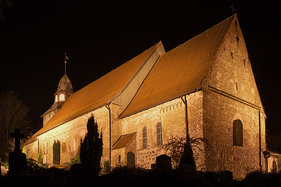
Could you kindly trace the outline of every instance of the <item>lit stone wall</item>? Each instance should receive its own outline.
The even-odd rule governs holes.
[[[30,158],[35,159],[33,160],[38,160],[38,141],[35,141],[29,144],[24,146],[23,148],[23,152],[26,153],[27,157]]]
[[[59,140],[61,144],[61,159],[60,161],[61,165],[67,165],[70,161],[70,159],[75,158],[79,153],[81,138],[82,140],[87,132],[86,126],[88,118],[93,114],[98,125],[99,132],[102,132],[103,136],[103,156],[101,161],[101,165],[103,166],[103,162],[109,159],[108,154],[109,156],[109,130],[108,126],[109,122],[109,113],[105,106],[94,111],[81,116],[64,124],[53,129],[43,134],[38,137],[39,141],[40,149],[42,149],[43,157],[43,161],[52,165],[53,161],[53,142]],[[118,108],[117,106],[111,105],[112,108]]]
[[[151,164],[155,164],[157,155],[158,156],[165,153],[157,144],[157,131],[156,126],[158,122],[162,122],[162,130],[163,144],[167,143],[172,136],[177,137],[185,137],[186,132],[185,131],[186,127],[185,120],[185,112],[184,105],[181,99],[179,98],[173,100],[149,109],[125,118],[120,120],[119,127],[119,131],[121,131],[121,134],[128,134],[136,132],[136,144],[135,146],[131,144],[129,148],[127,149],[125,154],[123,160],[126,164],[126,154],[130,151],[135,152],[136,166],[138,167],[147,168],[151,168]],[[203,121],[203,110],[202,91],[196,93],[188,95],[188,111],[189,131],[190,137],[203,137],[202,123]],[[199,149],[194,149],[194,153],[196,156],[196,163],[198,167],[198,171],[204,168],[204,146],[202,142],[202,151],[197,150]],[[143,149],[142,131],[145,126],[147,129],[147,148]],[[118,150],[115,150],[114,157],[117,157],[118,153]],[[117,163],[113,161],[113,166]],[[120,155],[122,150],[120,150]]]
[[[256,106],[262,107],[251,66],[246,47],[238,22],[234,19],[216,56],[216,58],[211,70],[203,83],[204,129],[204,136],[210,141],[210,145],[206,150],[206,162],[207,170],[213,171],[224,170],[232,171],[234,178],[242,178],[251,171],[259,169],[259,110],[244,103],[236,101],[241,99]],[[243,146],[233,146],[233,120],[240,119],[243,124]],[[261,125],[261,143],[262,151],[266,150],[265,133],[265,116],[262,108],[260,121]],[[213,91],[210,86],[223,91],[227,96]],[[261,157],[262,169],[264,169],[264,159],[262,154]]]

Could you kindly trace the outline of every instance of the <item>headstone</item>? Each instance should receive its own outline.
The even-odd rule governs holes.
[[[9,170],[8,174],[17,174],[24,173],[26,170],[26,156],[25,154],[21,152],[20,147],[20,139],[23,138],[23,134],[21,134],[19,129],[15,129],[15,132],[13,133],[11,133],[11,137],[14,138],[15,138],[15,147],[14,152],[10,152],[9,155]]]
[[[162,155],[161,155],[157,157],[156,158],[156,166],[157,170],[161,171],[166,172],[170,171],[172,168],[171,162],[171,158],[168,156],[164,154]]]

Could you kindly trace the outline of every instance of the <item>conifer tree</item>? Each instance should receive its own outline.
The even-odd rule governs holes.
[[[98,174],[101,168],[100,167],[100,162],[102,154],[102,148],[103,144],[102,139],[102,133],[99,135],[97,123],[95,121],[93,116],[91,116],[88,120],[87,125],[87,129],[88,131],[84,139],[84,141],[81,140],[80,153],[80,159],[82,164],[92,169],[95,175],[99,175]]]
[[[188,169],[191,173],[196,171],[196,165],[194,159],[192,148],[191,146],[189,137],[187,137],[187,139],[184,145],[184,149],[183,154],[180,160],[179,168],[182,169]]]
[[[60,164],[60,141],[58,140],[56,141],[54,141],[53,148],[53,163],[56,164]]]

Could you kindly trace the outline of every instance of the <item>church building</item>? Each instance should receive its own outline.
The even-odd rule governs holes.
[[[232,172],[235,179],[244,178],[247,173],[257,170],[265,170],[265,160],[262,153],[267,150],[265,135],[265,114],[256,84],[243,35],[236,14],[235,14],[173,49],[165,52],[164,46],[159,42],[135,57],[81,89],[73,93],[71,81],[65,73],[61,79],[54,97],[54,103],[43,115],[43,127],[26,142],[24,148],[28,157],[38,160],[38,155],[42,154],[43,162],[53,166],[54,162],[53,151],[54,142],[60,142],[60,165],[66,165],[79,154],[80,142],[87,132],[87,120],[93,115],[98,125],[99,132],[103,133],[103,154],[101,162],[102,167],[107,161],[112,167],[126,165],[150,169],[152,164],[156,164],[156,157],[166,152],[160,147],[168,142],[172,137],[186,137],[187,132],[191,138],[201,138],[205,140],[198,146],[193,148],[194,156],[197,170],[208,171],[215,171],[228,170]]]

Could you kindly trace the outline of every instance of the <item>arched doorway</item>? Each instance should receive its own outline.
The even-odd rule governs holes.
[[[127,167],[130,168],[135,168],[135,154],[132,152],[128,152],[127,155]]]

